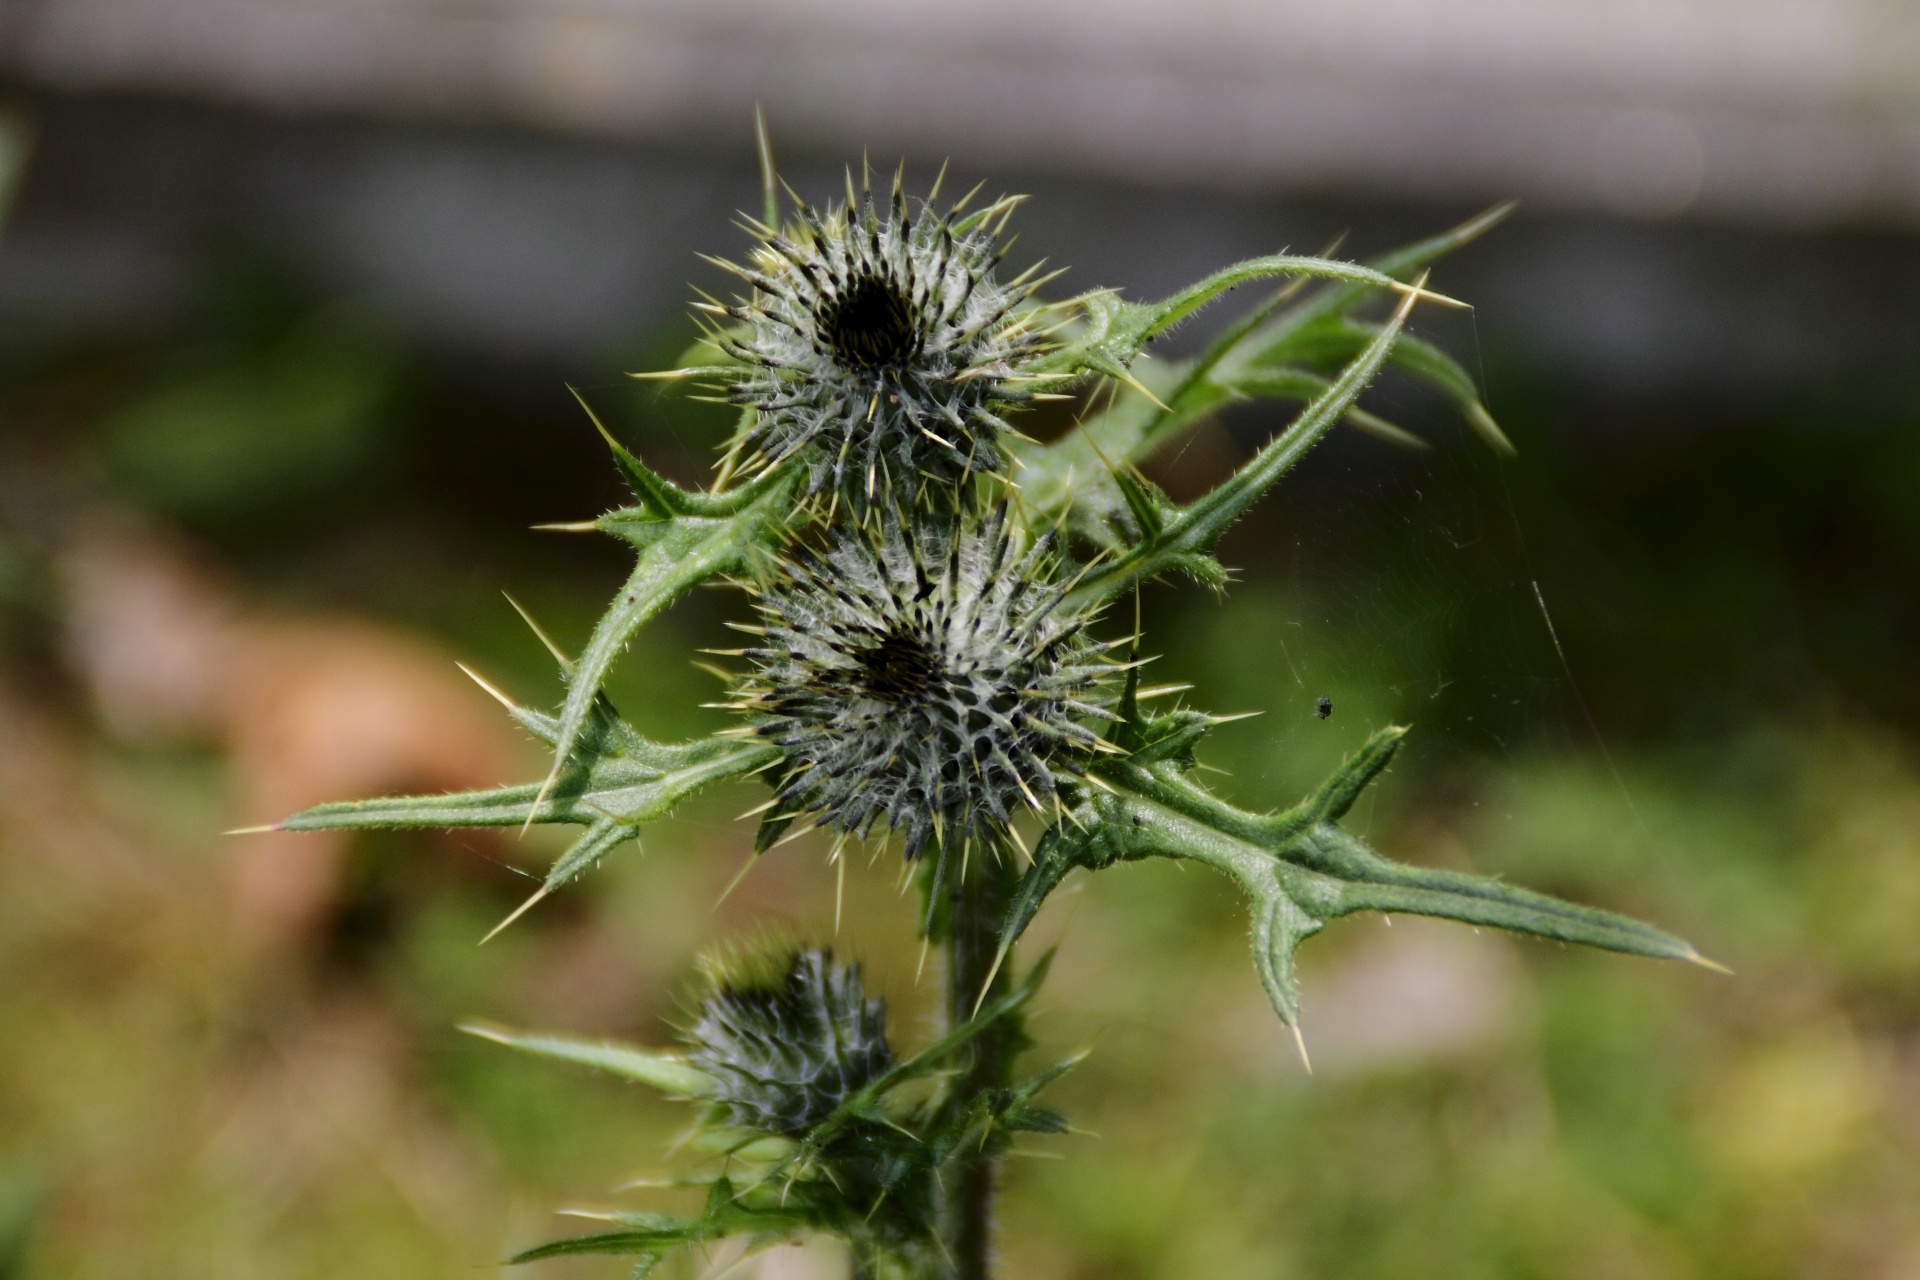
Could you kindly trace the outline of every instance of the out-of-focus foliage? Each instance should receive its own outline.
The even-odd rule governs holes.
[[[380,447],[385,426],[381,413],[394,388],[396,352],[349,316],[320,313],[236,348],[193,352],[101,423],[100,445],[109,469],[128,490],[159,509],[190,518],[255,515],[290,502],[311,501],[353,479]]]

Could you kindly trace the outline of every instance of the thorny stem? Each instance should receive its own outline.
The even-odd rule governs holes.
[[[969,859],[971,865],[954,888],[947,941],[947,1021],[950,1028],[964,1024],[984,1002],[1004,993],[1010,981],[1005,967],[995,968],[1001,927],[1019,879],[1012,857],[1002,850]],[[990,1280],[992,1273],[992,1209],[996,1191],[997,1159],[983,1150],[958,1160],[944,1190],[943,1233],[956,1280]],[[972,1098],[1008,1087],[1022,1035],[1021,1020],[1010,1016],[974,1041],[968,1065],[953,1085],[957,1097]]]

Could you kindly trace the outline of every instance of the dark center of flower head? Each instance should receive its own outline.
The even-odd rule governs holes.
[[[861,653],[858,657],[863,669],[865,690],[875,699],[894,704],[906,702],[926,692],[932,682],[935,666],[934,656],[925,642],[917,636],[896,631],[885,635],[876,646]]]
[[[919,356],[923,337],[912,302],[892,280],[874,273],[856,276],[845,289],[826,301],[820,312],[820,331],[835,358],[845,366],[868,371],[907,365]]]

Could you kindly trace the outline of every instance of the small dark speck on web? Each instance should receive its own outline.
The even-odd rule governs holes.
[[[1316,701],[1314,713],[1317,719],[1325,720],[1331,716],[1333,708],[1332,698],[1328,696],[1319,696]]]

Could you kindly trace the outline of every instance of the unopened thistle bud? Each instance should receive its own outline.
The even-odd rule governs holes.
[[[885,1037],[885,1001],[865,995],[858,965],[834,965],[830,950],[791,950],[711,975],[694,1024],[686,1032],[689,1062],[718,1082],[713,1098],[725,1123],[778,1134],[798,1135],[827,1117],[848,1098],[893,1065],[893,1053]]]
[[[1005,830],[1014,813],[1055,792],[1057,771],[1074,772],[1100,739],[1083,721],[1109,716],[1100,685],[1110,667],[1083,633],[1091,615],[1069,611],[1046,540],[1026,546],[997,511],[969,530],[928,521],[916,534],[887,519],[876,528],[842,528],[824,553],[798,552],[759,602],[766,624],[766,646],[745,651],[756,663],[737,704],[787,756],[775,784],[782,809],[864,837],[881,828],[902,834],[907,858],[916,858],[931,838],[954,845]]]
[[[739,273],[754,286],[754,296],[727,310],[748,328],[721,344],[748,369],[730,389],[732,401],[758,410],[741,441],[747,471],[769,467],[805,451],[811,490],[835,489],[860,505],[889,495],[908,500],[926,485],[949,489],[972,474],[1001,468],[1005,409],[1029,398],[1031,378],[1023,371],[1042,346],[1024,303],[1036,286],[1032,271],[1006,284],[996,280],[995,219],[1003,221],[1013,202],[1003,201],[964,218],[943,217],[928,203],[911,213],[897,180],[886,213],[876,209],[871,191],[823,214],[801,205],[797,225],[768,236]]]

